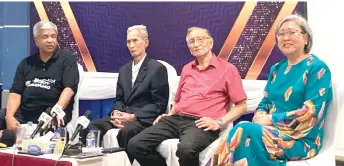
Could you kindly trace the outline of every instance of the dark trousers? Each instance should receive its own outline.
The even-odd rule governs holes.
[[[204,131],[203,129],[199,129],[195,124],[195,120],[199,118],[190,116],[178,115],[172,115],[162,119],[156,124],[146,129],[131,139],[128,144],[127,149],[128,155],[132,156],[139,162],[141,166],[166,166],[166,162],[164,158],[156,151],[157,146],[166,139],[179,138],[180,140],[176,154],[179,159],[180,166],[199,166],[199,153],[217,139],[219,135],[219,131]]]
[[[6,122],[5,118],[6,114],[6,109],[0,109],[0,130],[5,129],[6,129]],[[26,123],[28,121],[25,121],[23,116],[20,111],[17,111],[14,116],[18,122],[22,124],[22,123]]]
[[[121,128],[118,133],[117,138],[118,143],[120,147],[127,149],[127,145],[130,139],[139,133],[146,128],[150,126],[150,124],[142,123],[138,121],[133,121],[125,124],[125,127]],[[116,128],[110,121],[110,117],[105,117],[100,119],[92,121],[91,121],[88,127],[88,129],[82,131],[81,136],[82,136],[82,140],[85,144],[88,131],[89,130],[100,130],[100,138],[101,140],[106,133],[106,132],[111,129]],[[131,162],[133,162],[134,158],[129,155],[128,155]]]

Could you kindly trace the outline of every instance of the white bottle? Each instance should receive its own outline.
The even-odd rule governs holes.
[[[24,138],[25,139],[27,140],[30,139],[31,134],[33,133],[34,129],[32,125],[32,121],[28,121],[27,124],[27,128],[26,126]]]
[[[88,134],[87,133],[86,142],[86,147],[89,148],[95,148],[96,146],[95,147],[96,142],[96,138],[93,130],[90,130]]]

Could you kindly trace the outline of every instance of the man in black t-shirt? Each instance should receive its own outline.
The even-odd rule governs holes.
[[[65,114],[64,118],[57,117],[58,126],[64,125],[71,120],[74,100],[73,101],[74,95],[77,91],[77,87],[79,82],[79,74],[75,55],[58,48],[57,47],[57,29],[56,25],[48,21],[39,21],[33,28],[33,32],[35,43],[39,50],[38,53],[23,59],[18,66],[16,72],[10,92],[6,109],[0,110],[0,130],[5,128],[12,130],[29,121],[37,123],[39,116],[48,108],[63,110]]]

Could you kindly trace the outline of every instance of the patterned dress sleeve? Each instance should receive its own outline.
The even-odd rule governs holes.
[[[313,66],[309,71],[305,70],[303,76],[303,81],[305,85],[305,97],[303,107],[296,110],[292,110],[281,113],[272,113],[272,120],[275,127],[279,129],[280,133],[285,136],[295,139],[299,139],[304,137],[308,135],[314,127],[318,124],[322,126],[324,122],[324,111],[325,109],[332,99],[331,74],[329,68],[323,63]],[[292,88],[294,87],[289,87],[284,94],[284,98],[287,99],[292,93]]]
[[[273,104],[269,98],[268,95],[269,86],[271,83],[271,82],[275,77],[276,73],[272,71],[274,71],[275,66],[272,66],[270,70],[270,72],[268,78],[267,83],[264,90],[264,95],[256,110],[255,115],[260,114],[268,114],[270,111],[270,109]]]

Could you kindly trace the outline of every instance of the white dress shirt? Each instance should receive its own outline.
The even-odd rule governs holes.
[[[139,72],[141,66],[146,56],[146,54],[135,66],[134,64],[134,60],[132,63],[132,88]]]

